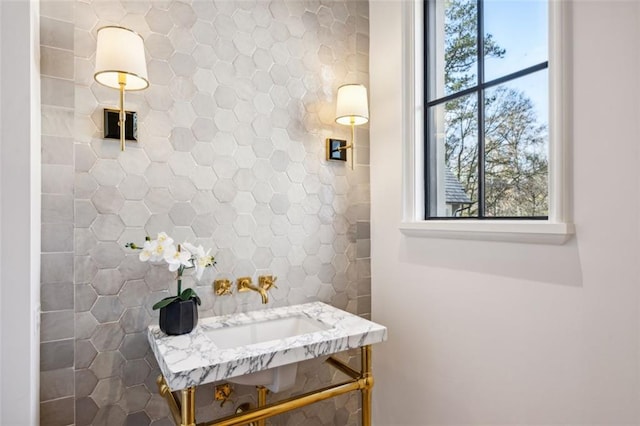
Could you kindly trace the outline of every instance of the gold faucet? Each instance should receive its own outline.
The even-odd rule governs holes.
[[[214,290],[216,295],[220,296],[227,295],[231,295],[232,293],[231,281],[228,279],[217,279],[219,280],[214,280]]]
[[[275,287],[275,282],[277,279],[277,277],[269,276],[259,276],[259,287],[253,286],[251,277],[242,277],[237,279],[237,288],[239,293],[250,291],[256,291],[261,295],[263,304],[267,304],[269,300],[267,291],[272,287]]]
[[[273,287],[277,288],[276,284],[275,286],[275,281],[277,280],[277,276],[268,275],[264,275],[266,276],[259,276],[259,287],[267,291],[271,289],[271,287]]]

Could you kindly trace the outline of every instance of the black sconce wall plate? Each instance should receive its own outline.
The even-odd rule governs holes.
[[[119,116],[119,110],[109,109],[104,109],[104,138],[120,139]],[[125,111],[126,116],[125,127],[125,139],[128,140],[137,142],[137,113],[133,111]]]
[[[347,152],[346,154],[347,141],[345,140],[330,138],[326,138],[326,159],[329,160],[343,161],[347,162]]]

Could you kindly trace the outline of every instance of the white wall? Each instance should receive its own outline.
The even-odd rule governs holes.
[[[0,98],[0,244],[0,336],[0,408],[0,425],[38,425],[39,336],[38,324],[40,245],[40,124],[38,3],[23,1],[1,1],[0,6]]]
[[[579,1],[573,4],[573,154],[573,205],[577,236],[563,246],[409,238],[397,231],[401,215],[401,1],[373,1],[370,6],[372,241],[372,318],[389,327],[389,341],[374,348],[374,420],[377,425],[540,424],[639,424],[639,317],[639,221],[639,89],[640,65],[639,3],[623,1]]]

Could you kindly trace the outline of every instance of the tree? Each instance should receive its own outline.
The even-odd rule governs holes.
[[[500,85],[486,91],[484,103],[485,127],[485,212],[485,216],[540,216],[548,214],[548,165],[546,149],[547,127],[539,122],[533,102],[522,92],[506,85]],[[460,182],[473,202],[459,213],[464,216],[478,216],[478,140],[477,95],[471,94],[445,103],[445,163]],[[449,94],[476,85],[477,51],[477,9],[475,0],[450,0],[445,7],[445,93]],[[493,38],[491,34],[485,34],[484,39],[484,57],[503,58],[506,52]]]

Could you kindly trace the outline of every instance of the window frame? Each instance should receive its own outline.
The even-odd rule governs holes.
[[[568,2],[549,0],[549,157],[549,213],[547,219],[502,219],[486,218],[454,219],[432,218],[425,220],[425,149],[424,65],[423,15],[425,11],[422,0],[403,2],[403,26],[404,30],[403,45],[403,194],[402,221],[399,228],[405,235],[419,237],[454,238],[558,244],[563,244],[575,233],[571,219],[568,178],[571,169],[566,155],[570,148],[570,86],[569,82],[570,64],[567,56],[569,40]]]

